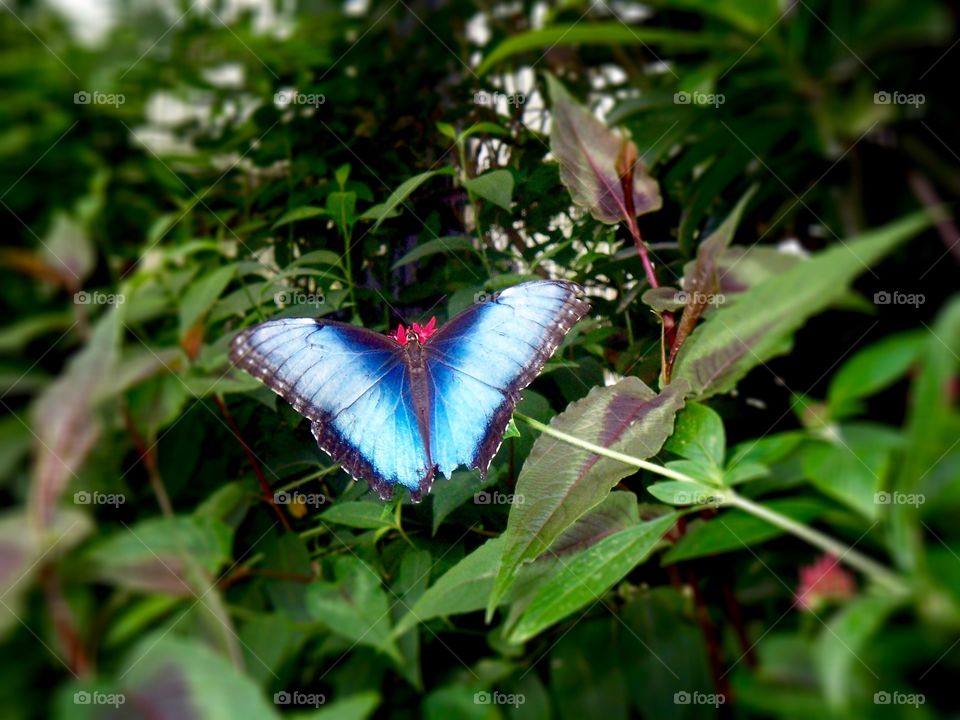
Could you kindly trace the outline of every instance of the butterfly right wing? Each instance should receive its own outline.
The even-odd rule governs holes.
[[[413,410],[408,371],[395,343],[386,336],[348,324],[309,318],[286,318],[264,322],[240,332],[231,343],[230,358],[233,363],[259,379],[311,421],[311,429],[320,447],[354,477],[368,480],[381,496],[390,496],[393,484],[400,483],[417,493],[423,479],[432,474],[424,441]]]

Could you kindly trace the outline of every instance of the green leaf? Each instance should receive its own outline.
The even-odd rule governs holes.
[[[426,181],[435,176],[443,174],[450,174],[454,172],[453,168],[444,168],[437,170],[432,170],[411,177],[398,186],[384,203],[373,206],[360,215],[359,220],[375,220],[372,230],[376,230],[384,220],[399,214],[398,209],[417,188]]]
[[[905,493],[916,493],[922,480],[939,468],[941,463],[949,460],[948,453],[956,441],[956,436],[950,432],[952,425],[950,419],[955,411],[950,394],[946,391],[956,375],[960,353],[960,297],[954,297],[940,312],[926,339],[919,373],[912,384],[905,427],[906,435],[905,450],[891,489]],[[901,565],[908,568],[915,568],[920,558],[924,532],[919,523],[917,508],[906,504],[897,504],[890,507],[891,538],[887,545]]]
[[[890,336],[857,352],[844,363],[832,377],[827,394],[827,400],[831,416],[835,418],[843,416],[851,402],[876,394],[906,374],[920,359],[926,343],[923,333],[913,331]]]
[[[663,565],[699,557],[711,556],[732,551],[740,551],[783,535],[783,530],[761,519],[740,510],[731,509],[723,511],[712,518],[691,523],[686,532],[664,556]],[[829,508],[824,502],[801,498],[765,501],[766,507],[799,522],[808,523],[822,515]]]
[[[28,502],[31,515],[41,527],[55,516],[55,505],[70,479],[74,478],[96,444],[102,431],[102,420],[96,410],[101,401],[113,394],[112,382],[120,356],[123,305],[114,305],[97,322],[86,345],[71,357],[57,380],[43,391],[32,407],[30,426],[37,442]]]
[[[75,510],[57,509],[51,518],[49,527],[38,533],[36,526],[22,509],[4,510],[0,517],[0,586],[3,590],[0,607],[0,637],[9,628],[20,622],[26,611],[24,607],[35,578],[41,570],[43,560],[58,558],[74,547],[93,529],[93,524],[88,517]]]
[[[71,289],[79,289],[95,267],[97,256],[96,249],[84,224],[77,219],[62,211],[56,211],[45,238],[42,242],[40,251],[44,261],[63,281]]]
[[[672,378],[688,382],[693,395],[701,399],[730,390],[752,368],[783,352],[793,332],[808,319],[842,296],[853,279],[900,243],[927,227],[931,219],[924,213],[917,213],[836,246],[747,291],[730,304],[725,304],[693,332],[678,354]]]
[[[829,705],[836,710],[841,710],[848,705],[851,699],[851,691],[858,685],[853,680],[853,672],[863,666],[861,656],[867,643],[902,601],[899,597],[888,595],[862,595],[854,600],[829,621],[820,633],[815,649],[816,670]]]
[[[482,76],[489,72],[496,64],[513,55],[530,51],[544,51],[551,48],[567,46],[578,47],[591,45],[612,46],[655,45],[665,49],[688,50],[699,50],[721,47],[728,47],[734,44],[728,34],[716,35],[705,32],[687,32],[651,27],[629,26],[621,21],[612,21],[553,26],[513,35],[494,48],[477,67],[476,74]]]
[[[770,470],[766,465],[755,462],[740,462],[725,471],[723,477],[723,483],[728,486],[734,486],[746,482],[770,476]]]
[[[716,412],[707,406],[697,403],[688,403],[677,416],[673,433],[664,445],[664,449],[682,457],[703,462],[709,466],[723,467],[725,452],[725,432],[722,419]]]
[[[119,529],[90,548],[83,557],[83,561],[90,564],[92,573],[100,580],[144,592],[154,592],[180,596],[192,596],[206,591],[209,578],[230,559],[232,532],[222,522],[206,517],[162,517],[147,520]]]
[[[872,520],[877,519],[882,506],[876,496],[886,485],[886,478],[890,470],[894,452],[902,443],[900,436],[897,432],[879,425],[856,424],[840,426],[831,430],[830,441],[814,443],[803,451],[803,469],[813,484],[827,495],[838,500]]]
[[[194,326],[210,309],[219,298],[236,274],[236,266],[231,264],[219,268],[191,283],[184,293],[179,304],[180,336],[184,337]]]
[[[326,203],[326,209],[328,213],[334,220],[342,237],[348,237],[352,227],[356,219],[356,204],[357,196],[355,192],[332,192],[327,196]]]
[[[637,156],[636,146],[626,136],[603,125],[591,111],[576,102],[554,76],[547,74],[547,82],[552,102],[552,117],[550,148],[560,165],[560,178],[576,204],[588,210],[596,220],[609,224],[630,220],[634,216],[658,210],[662,204],[658,182],[648,175],[644,165]],[[632,198],[625,196],[621,178],[628,172],[633,174]]]
[[[436,581],[397,626],[396,633],[401,634],[416,624],[437,617],[471,612],[485,608],[496,578],[504,544],[502,537],[487,542],[465,557]],[[565,562],[611,534],[636,524],[638,517],[636,496],[628,492],[614,492],[560,535],[547,552],[536,561],[521,568],[518,578],[504,598],[504,603],[526,596],[544,578],[549,576],[561,561]]]
[[[474,178],[464,179],[463,184],[468,191],[506,210],[510,210],[514,186],[514,179],[512,173],[505,169],[496,169]]]
[[[669,514],[616,533],[603,539],[564,565],[542,585],[511,635],[511,642],[523,642],[533,637],[546,628],[598,599],[636,566],[645,561],[664,535],[676,522],[677,514]]]
[[[355,643],[372,647],[384,653],[397,662],[401,661],[399,651],[392,637],[389,606],[387,596],[381,585],[380,577],[367,565],[357,557],[338,557],[335,562],[336,581],[310,583],[307,593],[307,606],[314,618],[321,622],[333,632]]]
[[[360,529],[370,529],[375,530],[395,527],[394,519],[391,515],[384,516],[384,507],[382,503],[365,501],[355,501],[353,502],[342,502],[334,505],[320,515],[319,519],[325,523],[334,523]]]
[[[177,717],[201,720],[270,720],[279,718],[275,706],[267,700],[259,688],[233,664],[197,639],[182,638],[164,631],[145,637],[121,665],[121,685],[116,689],[125,696],[125,705],[142,717],[162,718]],[[83,692],[80,687],[69,687],[61,699],[61,707],[68,708],[61,717],[92,719],[105,716],[103,707],[92,704],[77,704],[73,696],[74,691]],[[90,715],[78,714],[90,708]]]
[[[503,546],[503,538],[495,538],[488,541],[467,555],[430,586],[407,615],[397,623],[395,634],[403,634],[421,622],[437,617],[476,611],[483,608],[490,593],[500,560]]]
[[[512,506],[503,538],[505,543],[502,563],[488,607],[488,615],[499,602],[512,582],[521,563],[537,557],[552,544],[561,533],[589,510],[602,502],[621,479],[636,472],[634,467],[599,456],[543,434],[537,439],[518,478],[516,492],[525,502]],[[674,416],[683,404],[683,384],[669,387],[658,396],[637,378],[629,377],[611,386],[593,388],[587,397],[572,404],[549,424],[552,428],[590,442],[643,459],[656,454],[672,431]]]
[[[461,236],[450,236],[448,237],[432,239],[418,245],[395,263],[391,269],[398,268],[434,254],[442,253],[444,254],[455,251],[468,251],[477,256],[477,252],[473,245],[473,241],[469,238]]]
[[[312,206],[301,206],[290,210],[283,214],[272,226],[275,229],[293,222],[329,215],[329,212],[323,208]]]

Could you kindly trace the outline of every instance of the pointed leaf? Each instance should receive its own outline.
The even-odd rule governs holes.
[[[549,74],[547,79],[552,101],[551,151],[560,163],[560,177],[575,203],[585,208],[599,221],[610,224],[628,220],[633,215],[639,215],[660,209],[662,203],[658,183],[647,174],[641,161],[632,164],[633,180],[630,203],[624,193],[618,159],[633,142],[621,134],[604,126],[588,109],[576,103],[563,86]],[[636,150],[634,146],[628,153],[636,158]]]
[[[53,517],[55,504],[67,484],[76,474],[100,436],[102,425],[95,409],[100,399],[108,390],[109,382],[119,361],[122,305],[114,305],[98,322],[87,345],[70,359],[66,368],[57,381],[48,387],[38,399],[32,410],[31,426],[36,439],[36,458],[30,492],[31,514],[41,527]]]
[[[636,471],[634,467],[593,454],[544,434],[538,438],[518,478],[516,493],[524,497],[524,503],[512,506],[504,536],[505,546],[502,565],[488,607],[488,614],[497,605],[512,582],[520,564],[537,557],[579,518],[606,498],[610,491],[620,480]],[[552,420],[551,427],[587,441],[644,459],[657,453],[673,429],[674,416],[683,404],[683,385],[675,385],[658,395],[636,378],[629,377],[612,386],[594,388],[587,397],[570,405],[566,411]]]
[[[399,651],[391,635],[391,623],[387,596],[381,585],[380,577],[362,561],[354,556],[337,559],[336,568],[336,582],[314,582],[308,587],[307,602],[308,608],[315,619],[321,622],[333,632],[355,643],[370,646],[383,652],[396,661],[400,661]]]
[[[497,169],[474,178],[465,179],[463,183],[464,187],[472,193],[506,210],[510,210],[514,186],[514,179],[511,171],[504,169]]]
[[[701,398],[728,391],[753,367],[784,351],[793,332],[811,317],[842,296],[853,279],[900,243],[930,225],[930,217],[924,213],[917,213],[836,246],[750,289],[734,301],[719,308],[715,314],[695,330],[678,354],[672,378],[688,382],[694,396]]]
[[[670,514],[616,533],[605,538],[561,567],[538,591],[511,636],[511,642],[524,642],[559,620],[600,599],[602,595],[648,557],[664,535],[676,522],[677,514]]]

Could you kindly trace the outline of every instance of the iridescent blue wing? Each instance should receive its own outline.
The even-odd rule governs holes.
[[[395,484],[400,483],[417,495],[423,481],[428,485],[433,473],[410,389],[410,374],[396,343],[384,335],[343,323],[307,318],[288,318],[265,322],[240,332],[231,343],[230,358],[234,364],[252,374],[286,400],[312,423],[311,428],[319,446],[355,478],[364,478],[383,497],[389,497]]]
[[[589,309],[589,304],[578,299],[581,287],[566,281],[535,281],[521,284],[496,293],[485,302],[475,304],[452,319],[426,342],[428,376],[431,383],[430,441],[432,460],[447,478],[459,464],[479,468],[484,477],[501,443],[502,437],[522,389],[531,383],[557,348],[565,335]]]

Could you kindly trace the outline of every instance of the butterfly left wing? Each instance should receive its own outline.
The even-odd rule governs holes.
[[[479,468],[484,477],[501,443],[503,434],[523,388],[530,384],[559,345],[566,334],[589,309],[589,304],[578,299],[581,287],[567,281],[533,281],[514,286],[493,295],[488,302],[477,303],[453,318],[426,342],[427,373],[431,386],[430,441],[432,460],[447,478],[459,464]]]
[[[423,482],[429,485],[434,466],[429,461],[423,433],[412,403],[409,371],[392,340],[375,332],[343,323],[307,318],[287,318],[265,322],[242,331],[233,339],[230,352],[231,362],[253,375],[289,402],[300,413],[311,420],[311,429],[320,447],[354,477],[366,479],[382,497],[389,497],[398,482],[417,494]]]

